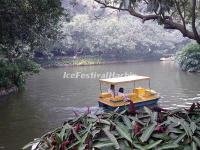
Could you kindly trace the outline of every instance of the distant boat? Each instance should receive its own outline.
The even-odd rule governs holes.
[[[172,57],[164,57],[160,58],[160,61],[174,61],[175,60],[174,56],[170,56]]]

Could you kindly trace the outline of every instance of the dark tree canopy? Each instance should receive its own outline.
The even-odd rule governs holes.
[[[4,55],[10,59],[20,56],[21,54],[33,49],[33,47],[37,46],[43,42],[44,40],[57,38],[59,31],[59,22],[64,13],[64,9],[62,7],[60,0],[1,0],[0,3],[0,54],[4,53]]]
[[[164,28],[169,29],[174,29],[178,30],[182,33],[184,37],[187,37],[194,40],[200,44],[200,32],[197,28],[197,22],[200,18],[200,1],[198,0],[93,0],[102,5],[102,7],[114,9],[119,10],[127,11],[133,16],[140,18],[144,22],[148,20],[156,20],[159,24],[164,26]],[[140,7],[141,5],[146,8],[142,9]]]
[[[66,18],[66,16],[60,0],[1,0],[0,3],[0,88],[9,88],[15,86],[22,87],[24,84],[26,75],[38,72],[39,68],[37,64],[31,59],[32,53],[33,55],[33,50],[39,47],[51,39],[57,39],[61,35],[60,26],[60,21]]]

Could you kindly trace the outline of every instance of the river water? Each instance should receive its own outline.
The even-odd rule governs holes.
[[[106,72],[111,73],[127,73],[132,72],[141,75],[146,75],[151,77],[151,88],[160,93],[161,97],[159,104],[161,107],[172,109],[172,108],[189,106],[192,102],[196,102],[200,101],[200,74],[185,73],[178,69],[174,63],[170,62],[165,62],[154,61],[150,62],[127,63],[123,64],[115,64],[92,66],[84,66],[74,67],[58,68],[43,70],[37,75],[30,77],[27,82],[25,90],[0,99],[0,112],[1,116],[0,123],[0,150],[6,149],[11,150],[20,149],[23,145],[37,137],[39,137],[46,132],[56,127],[60,126],[62,122],[73,116],[73,111],[80,112],[86,111],[88,106],[92,110],[98,109],[96,100],[99,95],[99,84],[98,79],[85,79],[77,78],[69,79],[63,78],[64,73],[72,73],[85,74],[96,73],[105,75]],[[131,85],[127,85],[127,91],[130,86]],[[141,86],[146,83],[141,83]]]

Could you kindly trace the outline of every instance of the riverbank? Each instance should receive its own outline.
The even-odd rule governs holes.
[[[61,58],[47,59],[36,59],[35,61],[41,65],[41,67],[46,68],[55,68],[64,67],[81,66],[99,65],[115,64],[120,63],[133,63],[147,61],[160,60],[157,58],[136,58],[130,59],[130,58],[112,59],[97,57],[80,57],[76,58],[68,57],[59,57]]]
[[[13,86],[9,88],[1,88],[0,91],[0,97],[5,96],[18,91],[18,87],[17,86]]]

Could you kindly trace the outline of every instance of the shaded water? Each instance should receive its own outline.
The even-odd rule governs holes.
[[[82,73],[89,73],[93,72],[100,73],[112,72],[121,73],[130,72],[142,75],[146,75],[151,77],[151,87],[160,93],[162,97],[159,103],[162,107],[171,108],[188,106],[193,102],[200,101],[200,74],[195,74],[185,73],[179,70],[173,63],[155,61],[157,62],[144,62],[121,64],[116,64],[93,66],[88,66],[72,67],[42,70],[39,75],[35,75],[29,78],[25,90],[15,94],[6,97],[0,98],[0,112],[1,116],[0,123],[0,150],[3,149],[15,150],[20,148],[35,137],[39,137],[44,133],[62,124],[63,121],[66,120],[73,115],[72,110],[77,111],[86,111],[88,105],[94,110],[98,109],[96,99],[99,93],[99,86],[98,79],[63,79],[64,72],[71,73],[81,72]]]

